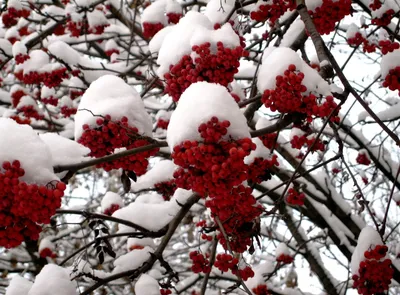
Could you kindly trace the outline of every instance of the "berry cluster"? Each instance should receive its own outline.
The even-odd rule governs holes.
[[[255,149],[255,145],[250,138],[246,138],[233,141],[222,140],[222,136],[227,135],[227,129],[230,125],[230,121],[224,121],[220,122],[217,117],[213,117],[210,121],[199,126],[198,131],[203,139],[202,143],[195,141],[186,141],[174,147],[172,155],[175,164],[181,167],[174,172],[177,186],[187,189],[191,189],[203,196],[207,194],[214,195],[220,195],[230,191],[231,188],[241,183],[247,179],[247,167],[243,161],[244,157],[250,154],[250,151]]]
[[[357,32],[352,38],[348,38],[347,41],[347,42],[350,46],[355,47],[360,46],[362,43],[363,47],[363,51],[369,53],[375,52],[376,50],[376,44],[372,42],[371,42],[367,39],[359,32]]]
[[[156,191],[163,196],[164,200],[170,200],[170,199],[174,194],[177,187],[174,179],[172,179],[172,180],[160,182],[161,183],[156,183],[154,186]]]
[[[292,139],[290,141],[292,148],[296,149],[300,149],[304,146],[311,147],[314,142],[316,143],[314,145],[311,150],[312,152],[317,151],[323,151],[325,150],[325,146],[321,140],[319,139],[315,142],[315,138],[308,136],[306,134],[299,136],[298,135],[294,135]]]
[[[272,0],[265,4],[259,5],[257,10],[250,13],[250,17],[254,20],[259,22],[263,22],[267,20],[273,25],[287,10],[296,10],[296,1],[292,0]]]
[[[77,110],[76,108],[67,106],[62,106],[60,109],[61,114],[66,118],[70,117],[72,115],[76,114]]]
[[[253,162],[248,166],[248,180],[249,180],[255,183],[260,183],[271,179],[272,175],[271,168],[279,166],[276,155],[272,155],[271,159],[257,158],[255,158]]]
[[[178,101],[182,93],[193,83],[204,81],[218,83],[226,87],[233,81],[233,77],[238,71],[240,57],[247,55],[247,52],[240,46],[232,49],[228,48],[225,48],[222,42],[217,42],[217,51],[214,53],[211,52],[211,44],[208,42],[201,45],[196,45],[192,47],[192,51],[196,54],[196,58],[192,59],[190,55],[186,55],[182,57],[178,64],[170,66],[170,71],[164,75],[166,85],[165,90],[173,99],[176,103]]]
[[[164,26],[162,23],[154,23],[144,22],[143,25],[143,35],[146,39],[150,39],[158,32],[165,27]]]
[[[305,194],[304,193],[300,193],[293,188],[289,188],[286,198],[286,202],[291,205],[296,205],[300,206],[304,205]]]
[[[394,16],[395,12],[393,9],[389,9],[383,13],[379,18],[373,18],[371,21],[372,24],[379,26],[385,26],[389,25],[392,19],[393,19],[393,14]]]
[[[160,289],[160,295],[168,295],[172,294],[172,291],[169,289]]]
[[[118,204],[110,204],[112,205],[108,208],[104,210],[103,214],[110,216],[116,211],[121,208],[120,207]]]
[[[27,95],[27,94],[24,90],[20,89],[16,89],[15,91],[11,91],[11,102],[13,107],[16,108],[20,101],[23,96]]]
[[[277,140],[278,134],[276,133],[268,133],[270,134],[266,134],[259,137],[265,147],[271,150],[274,149],[277,142]]]
[[[14,59],[16,63],[17,64],[21,64],[23,63],[30,58],[29,55],[20,53],[21,54],[16,55]]]
[[[168,21],[169,24],[177,24],[182,16],[183,15],[179,13],[175,13],[171,12],[166,14]]]
[[[57,254],[53,252],[50,248],[46,248],[42,249],[39,253],[40,257],[43,258],[49,257],[52,258],[56,258],[57,256]]]
[[[315,11],[310,10],[308,11],[314,23],[317,30],[320,34],[328,34],[334,30],[336,23],[351,13],[351,0],[324,0],[320,7],[315,8]]]
[[[216,260],[214,265],[222,272],[227,272],[228,270],[232,270],[237,269],[237,265],[239,262],[239,260],[231,255],[229,254],[220,254],[216,255]]]
[[[393,91],[398,90],[400,93],[400,66],[398,66],[394,68],[389,70],[389,72],[386,76],[385,79],[382,84],[383,86],[388,88]]]
[[[370,10],[375,10],[373,11],[380,9],[382,5],[381,0],[372,0],[372,1],[369,5],[369,7],[372,9]]]
[[[316,96],[311,93],[308,95],[302,94],[308,90],[302,83],[304,78],[304,74],[296,69],[295,65],[291,64],[285,72],[283,76],[279,75],[276,78],[276,85],[275,89],[271,90],[268,89],[264,91],[262,98],[264,105],[274,111],[278,111],[282,113],[292,113],[294,112],[306,114],[308,121],[312,121],[312,116],[321,117],[326,117],[330,115],[333,110],[338,106],[334,101],[332,96],[325,97],[325,101],[323,103],[319,104]],[[331,119],[333,121],[338,120],[336,113]]]
[[[211,269],[211,267],[209,261],[204,255],[197,251],[193,251],[189,253],[189,256],[193,263],[191,268],[194,273],[199,273],[201,272],[206,273],[210,273]]]
[[[24,105],[19,107],[18,106],[17,110],[19,113],[23,113],[24,117],[29,118],[33,118],[37,120],[42,120],[44,117],[44,115],[39,114],[38,110],[32,105]]]
[[[246,266],[245,268],[241,269],[239,269],[237,273],[243,281],[245,281],[254,276],[254,271],[250,268],[252,267]],[[235,274],[236,274],[236,272],[232,272]]]
[[[283,264],[288,264],[292,263],[294,259],[293,258],[292,256],[284,254],[280,254],[282,255],[279,255],[276,259],[277,262]]]
[[[136,127],[130,126],[127,118],[123,117],[119,120],[115,121],[111,121],[111,117],[107,115],[103,118],[98,118],[96,121],[97,127],[91,128],[86,124],[82,126],[84,131],[78,142],[91,149],[91,153],[88,155],[97,158],[112,154],[115,149],[123,148],[132,149],[149,144],[148,140],[143,138],[138,134],[138,130]],[[157,153],[158,149],[155,149],[140,153],[105,163],[97,165],[98,168],[102,167],[107,171],[121,168],[128,171],[134,171],[137,175],[141,175],[145,173],[148,165],[148,157],[153,156]]]
[[[384,54],[384,55],[395,50],[399,49],[400,47],[400,43],[394,42],[389,41],[391,40],[381,40],[380,42],[379,40],[379,44],[382,54]]]
[[[367,166],[371,164],[371,162],[366,152],[364,152],[360,151],[357,156],[356,161],[358,164],[365,165]]]
[[[20,17],[26,18],[29,17],[30,13],[30,10],[24,9],[17,9],[14,7],[8,7],[7,11],[1,14],[2,20],[4,27],[9,28],[17,24]]]
[[[251,290],[255,295],[268,295],[270,294],[266,285],[264,284],[260,285],[256,285],[258,286],[254,288]]]
[[[60,67],[56,69],[55,69],[50,72],[44,72],[40,73],[36,71],[31,71],[27,73],[19,72],[14,73],[15,77],[21,81],[26,84],[38,84],[42,83],[49,88],[51,88],[59,86],[64,79],[68,78],[67,69],[64,67]]]
[[[24,176],[25,172],[18,160],[11,162],[3,162],[0,172],[0,246],[8,248],[18,246],[26,238],[34,240],[38,239],[41,228],[35,223],[42,223],[49,224],[51,216],[55,214],[56,209],[61,206],[61,198],[66,187],[64,183],[56,181],[52,181],[46,185],[29,184],[19,179],[20,177]]]
[[[159,128],[167,130],[165,129],[167,129],[169,124],[169,120],[164,120],[160,118],[161,119],[158,119],[156,127]]]
[[[44,97],[40,98],[40,101],[45,104],[54,105],[52,106],[57,106],[58,102],[58,98],[51,96],[47,97]]]
[[[120,51],[116,48],[111,48],[113,49],[106,50],[105,53],[109,58],[110,56],[111,58],[112,54],[117,53],[115,54],[120,54]]]
[[[366,259],[360,262],[358,273],[353,275],[353,281],[354,279],[353,287],[357,289],[359,294],[367,295],[372,294],[384,293],[384,291],[388,290],[394,272],[391,266],[391,259],[384,259],[385,256],[388,249],[386,245],[377,245],[373,250],[365,251],[364,256]]]

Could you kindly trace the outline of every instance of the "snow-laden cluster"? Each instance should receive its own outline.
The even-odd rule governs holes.
[[[235,139],[245,138],[250,136],[245,117],[225,87],[217,84],[203,82],[199,82],[190,86],[182,95],[177,108],[171,117],[167,132],[167,140],[168,144],[171,149],[184,141],[191,141],[195,140],[200,141],[202,138],[198,131],[198,127],[209,120],[214,116],[217,116],[219,120],[226,120],[230,121],[227,134],[221,138],[226,139],[230,138]]]
[[[150,117],[146,111],[142,100],[136,90],[127,84],[120,78],[110,75],[105,75],[93,82],[82,97],[79,106],[78,111],[75,117],[75,139],[78,140],[81,136],[83,132],[83,125],[87,124],[90,127],[96,127],[96,119],[109,115],[114,120],[119,120],[125,116],[128,120],[128,122],[137,128],[139,133],[150,137],[152,133],[152,126]]]

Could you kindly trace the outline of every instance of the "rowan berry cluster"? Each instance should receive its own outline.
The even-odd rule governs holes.
[[[304,193],[300,193],[293,188],[289,188],[286,198],[286,202],[291,205],[296,205],[300,206],[304,205],[305,194]]]
[[[16,108],[20,101],[23,96],[27,95],[27,94],[24,90],[20,89],[15,90],[17,91],[11,91],[11,102],[13,107]]]
[[[394,68],[389,70],[389,72],[386,76],[385,79],[382,84],[383,86],[388,88],[393,91],[398,90],[400,93],[400,66],[398,66]]]
[[[96,121],[97,127],[91,128],[86,124],[82,126],[84,131],[78,142],[87,147],[91,150],[90,156],[97,158],[112,154],[115,149],[123,148],[130,149],[136,148],[147,145],[149,144],[148,140],[141,138],[136,127],[130,126],[127,117],[122,117],[121,120],[112,121],[110,116],[108,114],[103,118],[98,118]],[[145,173],[148,165],[148,157],[153,156],[157,153],[158,149],[152,149],[154,150],[147,151],[105,163],[97,165],[98,168],[102,167],[107,171],[121,168],[128,171],[134,171],[137,175],[141,175]]]
[[[62,106],[60,109],[61,114],[66,118],[70,117],[72,115],[76,114],[77,110],[76,108],[67,106]]]
[[[259,285],[251,290],[255,295],[268,295],[270,294],[266,285],[264,284],[260,285]]]
[[[290,141],[292,148],[296,149],[300,149],[304,146],[309,147],[311,147],[314,142],[316,142],[315,143],[311,150],[312,152],[317,151],[323,151],[325,150],[325,146],[323,142],[319,139],[317,140],[313,137],[307,136],[306,134],[299,136],[298,135],[294,135],[293,137]]]
[[[23,125],[24,124],[30,125],[31,124],[31,120],[29,118],[25,118],[18,115],[14,115],[9,117],[11,118],[9,119],[12,119],[19,124]]]
[[[193,251],[189,253],[189,256],[193,263],[191,268],[194,273],[199,273],[201,272],[206,273],[210,273],[211,269],[210,263],[209,261],[204,255],[197,251]]]
[[[279,166],[276,155],[272,155],[271,159],[257,158],[255,158],[253,162],[248,166],[248,180],[249,180],[255,183],[260,183],[264,181],[270,180],[272,176],[272,172],[271,171],[273,167],[275,167]]]
[[[271,150],[274,149],[277,141],[278,134],[276,133],[268,133],[270,134],[266,134],[259,137],[265,147]]]
[[[293,258],[292,256],[284,254],[280,254],[282,255],[279,255],[276,259],[277,262],[283,264],[288,264],[292,263],[294,259]]]
[[[40,257],[43,258],[49,257],[52,258],[56,258],[57,256],[57,254],[53,252],[50,248],[46,248],[42,249],[39,253]]]
[[[254,271],[250,268],[252,267],[246,266],[245,268],[241,269],[239,269],[236,273],[235,271],[232,273],[237,274],[238,274],[243,281],[245,281],[254,276]]]
[[[21,54],[16,55],[14,59],[16,63],[17,64],[21,64],[23,63],[30,58],[29,55],[20,53]]]
[[[40,73],[36,71],[31,71],[27,73],[23,73],[22,71],[17,73],[14,73],[15,77],[25,84],[38,84],[38,85],[42,83],[49,88],[51,88],[59,86],[63,80],[64,79],[68,78],[67,69],[64,67],[60,67],[50,72],[46,72]]]
[[[27,238],[33,240],[37,240],[41,229],[36,223],[40,223],[49,224],[51,216],[55,214],[56,209],[61,206],[61,199],[64,193],[66,186],[63,182],[53,181],[45,185],[29,184],[18,179],[24,175],[25,171],[18,160],[11,162],[3,162],[0,173],[0,246],[8,248],[17,246]]]
[[[172,179],[172,180],[160,182],[161,183],[156,183],[154,186],[156,191],[163,196],[164,200],[170,200],[170,199],[176,191],[177,187],[174,179]]]
[[[30,13],[30,10],[26,9],[17,9],[14,7],[8,7],[6,12],[1,13],[2,21],[4,27],[9,28],[17,24],[19,19],[21,18],[25,18],[29,17]]]
[[[372,0],[372,1],[369,5],[369,7],[372,9],[370,10],[375,10],[373,11],[380,9],[382,5],[381,0]]]
[[[367,154],[365,153],[367,152],[359,152],[357,156],[356,161],[358,164],[365,165],[367,166],[371,164],[371,162]]]
[[[308,11],[314,23],[317,30],[320,34],[328,34],[334,30],[336,23],[351,13],[351,0],[323,0],[321,6],[314,9],[314,11],[310,10]]]
[[[169,124],[169,120],[164,120],[160,118],[159,120],[158,118],[157,125],[156,124],[157,128],[164,129],[166,130],[167,129]]]
[[[368,295],[373,294],[384,293],[384,291],[388,290],[394,271],[391,265],[391,259],[384,259],[385,256],[388,249],[386,245],[377,245],[375,248],[368,251],[365,251],[364,256],[366,259],[360,262],[358,274],[354,274],[352,278],[354,279],[353,287],[357,289],[359,294]]]
[[[108,57],[111,57],[114,53],[119,54],[120,54],[120,51],[116,48],[111,48],[113,49],[106,50],[105,53]]]
[[[372,24],[379,26],[385,26],[389,25],[392,19],[393,19],[393,14],[394,16],[395,12],[393,9],[389,9],[383,13],[379,18],[373,18],[371,21]]]
[[[169,289],[160,289],[160,295],[168,295],[172,294],[172,291]]]
[[[217,254],[216,256],[216,260],[214,264],[214,266],[218,268],[221,272],[227,272],[228,270],[232,270],[237,269],[237,265],[239,262],[239,260],[231,255],[229,254]]]
[[[247,54],[240,45],[234,48],[226,48],[222,42],[217,42],[217,49],[215,53],[211,52],[211,44],[208,42],[203,44],[193,46],[192,51],[197,55],[193,60],[190,55],[184,55],[176,65],[170,65],[170,71],[164,75],[166,85],[165,90],[173,99],[176,103],[178,101],[182,93],[193,83],[204,81],[217,83],[227,87],[229,83],[233,81],[233,77],[238,71],[239,64],[239,59]]]
[[[369,53],[375,52],[376,50],[376,44],[372,42],[371,42],[367,39],[359,32],[357,32],[352,38],[348,38],[347,41],[347,43],[351,46],[356,47],[361,45],[362,43],[363,47],[363,51]]]
[[[37,120],[41,120],[45,117],[44,116],[38,113],[37,109],[33,108],[35,107],[31,105],[25,105],[17,108],[17,112],[22,113],[27,118],[33,118]]]
[[[158,32],[165,27],[164,26],[162,23],[154,23],[144,22],[143,25],[143,35],[146,39],[150,39]]]
[[[118,204],[110,204],[112,205],[108,207],[110,208],[106,208],[103,213],[106,215],[110,216],[116,211],[121,208],[120,207]]]
[[[263,22],[267,20],[273,24],[288,10],[296,10],[296,1],[292,0],[271,0],[268,4],[264,4],[260,5],[256,11],[252,11],[250,14],[251,19],[259,22]]]
[[[273,111],[278,111],[282,113],[294,113],[294,112],[306,114],[308,122],[312,121],[312,116],[321,117],[328,117],[334,109],[338,106],[334,101],[332,96],[326,96],[324,102],[318,105],[318,100],[316,96],[311,93],[307,95],[302,94],[307,91],[307,87],[302,84],[305,74],[297,70],[295,65],[291,64],[285,72],[283,76],[279,74],[276,78],[276,86],[274,90],[266,89],[263,94],[262,101],[266,107],[270,108]],[[335,114],[331,118],[332,122],[339,119]]]
[[[379,44],[382,54],[384,54],[384,55],[400,48],[400,44],[396,42],[392,42],[389,40],[381,40],[380,42],[379,40]]]
[[[178,23],[180,19],[183,15],[179,13],[175,13],[171,12],[166,14],[168,21],[169,24],[176,24]]]
[[[247,179],[247,167],[243,161],[244,157],[250,154],[251,150],[255,150],[255,145],[250,138],[245,138],[234,141],[222,140],[222,137],[227,134],[227,129],[230,125],[230,121],[219,121],[217,117],[214,117],[206,123],[200,124],[198,131],[203,139],[203,142],[193,141],[186,141],[174,147],[172,155],[175,164],[181,167],[174,172],[177,186],[186,189],[191,189],[203,196],[207,194],[214,195],[220,195],[230,191],[232,187],[238,185]]]
[[[57,106],[58,102],[58,98],[52,97],[54,96],[50,96],[48,97],[44,97],[40,98],[40,101],[45,104],[54,105],[52,106]]]

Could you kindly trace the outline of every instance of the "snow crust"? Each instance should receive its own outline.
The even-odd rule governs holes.
[[[150,253],[152,253],[155,251],[153,249],[147,246],[142,249],[138,249],[134,251],[132,251],[120,256],[116,259],[115,258],[114,265],[115,267],[112,273],[118,273],[122,272],[139,268],[139,267],[151,257]]]
[[[168,201],[161,203],[149,203],[131,202],[129,205],[114,212],[112,216],[130,221],[151,231],[156,231],[161,229],[169,223],[175,216],[181,208],[179,204],[185,204],[191,194],[187,191],[182,189],[177,189],[170,201]],[[130,227],[123,225],[119,225],[119,232],[127,232],[132,231]]]
[[[54,264],[48,264],[43,267],[40,273],[36,277],[36,279],[33,285],[28,294],[29,295],[54,295],[54,291],[57,290],[57,295],[77,295],[75,283],[70,280],[69,275],[67,270],[61,267]]]
[[[291,255],[290,251],[288,247],[285,243],[280,243],[277,247],[275,251],[275,256],[278,257],[281,255]]]
[[[137,182],[132,183],[131,188],[132,191],[137,191],[148,188],[153,188],[155,184],[173,179],[173,173],[177,167],[172,161],[168,160],[164,160],[155,164],[153,168],[137,179]]]
[[[312,68],[304,61],[301,58],[296,52],[291,49],[283,47],[279,47],[272,51],[263,61],[259,71],[259,76],[257,81],[257,85],[261,92],[267,89],[272,90],[276,88],[276,76],[284,74],[290,64],[294,64],[298,70],[304,73],[304,80],[302,81],[303,85],[307,87],[307,93],[312,92],[316,92],[323,95],[331,95],[329,84],[319,75],[317,71]]]
[[[23,55],[27,54],[27,49],[25,45],[22,42],[18,41],[14,43],[12,48],[13,56],[15,57],[20,54],[24,54]]]
[[[53,242],[51,241],[49,237],[46,237],[44,238],[40,241],[38,251],[39,253],[43,250],[47,248],[53,251],[54,251],[54,247],[55,247]]]
[[[161,23],[165,25],[169,24],[168,23],[167,17],[165,15],[166,0],[158,0],[156,1],[151,3],[143,12],[141,16],[141,18],[142,26],[144,22],[149,23]]]
[[[256,158],[270,159],[271,158],[271,154],[269,149],[265,147],[261,140],[258,138],[253,138],[252,140],[256,145],[256,149],[250,153],[250,155],[245,157],[244,162],[248,165],[252,163],[253,163]]]
[[[120,195],[116,193],[110,191],[105,194],[101,201],[101,208],[102,212],[106,211],[108,209],[113,205],[119,205],[120,208],[122,208],[124,204],[122,199]]]
[[[124,116],[128,118],[128,124],[137,128],[140,134],[148,136],[152,136],[152,124],[151,119],[145,109],[144,104],[136,90],[124,82],[121,78],[111,75],[105,75],[93,82],[83,95],[80,102],[77,114],[75,116],[75,139],[78,140],[81,136],[83,132],[82,125],[87,124],[91,127],[96,127],[97,115],[105,116],[107,114],[111,116],[112,120],[119,120]]]
[[[212,24],[221,24],[227,21],[227,18],[230,13],[235,9],[235,1],[233,0],[210,0],[207,5],[204,13],[210,20]],[[236,20],[237,16],[236,12],[234,12],[230,18],[230,20]]]
[[[181,97],[178,105],[175,111],[172,115],[170,121],[167,131],[167,141],[170,149],[186,140],[201,140],[201,136],[198,132],[199,125],[208,121],[215,115],[220,121],[225,120],[229,120],[231,124],[226,135],[222,138],[227,139],[230,137],[237,139],[250,137],[245,117],[234,100],[225,87],[217,84],[202,82],[198,82],[193,84],[185,90]]]
[[[146,246],[154,249],[155,248],[155,244],[152,238],[141,238],[143,239],[138,238],[128,238],[127,243],[127,248],[129,252],[132,246]]]
[[[149,275],[145,274],[142,274],[139,278],[135,285],[135,294],[138,295],[159,295],[160,293],[158,282],[154,278]]]
[[[23,169],[25,170],[25,175],[19,179],[28,183],[46,184],[53,180],[58,180],[58,178],[53,171],[53,163],[51,151],[47,146],[30,126],[17,124],[14,120],[6,118],[0,118],[0,132],[1,136],[0,145],[0,156],[1,162],[7,161],[11,162],[15,160],[19,160]]]
[[[8,287],[6,291],[5,295],[27,295],[33,284],[33,283],[19,275],[17,275],[12,278]]]
[[[350,267],[351,267],[352,274],[358,274],[359,266],[361,261],[365,260],[364,252],[373,248],[377,245],[382,245],[383,243],[381,238],[378,232],[374,228],[370,226],[365,226],[362,230],[358,238],[358,242],[356,247],[352,255]]]
[[[84,160],[86,155],[90,153],[90,149],[74,141],[59,135],[55,133],[45,133],[39,135],[40,139],[48,146],[52,155],[53,161],[53,166],[60,165],[65,165],[69,164],[78,163]]]
[[[50,53],[66,63],[70,65],[74,65],[78,64],[81,58],[81,55],[74,49],[69,45],[66,43],[62,41],[55,41],[48,46],[48,49]]]

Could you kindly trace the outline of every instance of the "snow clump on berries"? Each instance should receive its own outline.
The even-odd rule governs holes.
[[[201,135],[198,131],[199,126],[203,123],[205,123],[215,116],[221,121],[228,120],[230,123],[227,134],[223,136],[224,140],[230,138],[234,139],[251,138],[249,133],[245,117],[240,110],[237,104],[229,93],[226,88],[220,85],[206,82],[199,82],[191,85],[182,95],[177,108],[171,117],[167,132],[167,142],[172,152],[173,147],[185,141],[202,141]]]
[[[144,104],[137,91],[132,87],[125,83],[122,79],[112,75],[105,75],[93,82],[82,97],[75,118],[75,139],[78,140],[81,136],[83,132],[83,125],[87,124],[89,127],[96,128],[96,120],[103,116],[109,115],[114,120],[120,120],[124,117],[128,118],[129,125],[135,126],[140,134],[151,136],[152,132],[152,126],[151,119],[144,107]]]

